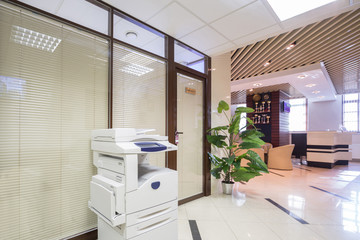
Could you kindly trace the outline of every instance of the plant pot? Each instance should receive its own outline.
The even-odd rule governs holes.
[[[234,182],[226,182],[222,181],[222,186],[223,194],[231,195],[232,194],[232,190],[234,185]]]

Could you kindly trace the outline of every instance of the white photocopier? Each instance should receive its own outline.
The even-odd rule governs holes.
[[[162,168],[150,165],[148,159],[149,152],[163,152],[177,150],[177,146],[171,144],[166,136],[149,135],[145,133],[153,130],[126,128],[116,128],[114,129],[104,129],[92,131],[92,140],[91,145],[94,155],[93,163],[98,168],[98,174],[92,177],[90,185],[90,196],[89,207],[98,217],[98,240],[105,240],[156,240],[176,240],[177,238],[178,172],[167,168]]]

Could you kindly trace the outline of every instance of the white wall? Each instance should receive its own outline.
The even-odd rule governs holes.
[[[217,113],[217,107],[220,100],[226,101],[230,107],[231,101],[231,92],[230,88],[231,76],[231,54],[230,52],[218,56],[212,57],[212,68],[217,70],[212,71],[211,94],[211,112],[212,110],[211,119],[211,126],[213,127],[221,125],[226,125],[227,121],[226,117],[222,114]],[[219,181],[212,177],[212,192],[222,191],[219,187]],[[216,154],[220,154],[212,149],[212,152]],[[226,113],[230,116],[230,110]]]
[[[338,95],[336,101],[313,102],[309,99],[308,106],[308,131],[319,131],[334,130],[338,130],[341,123],[342,125],[342,99],[340,95]]]

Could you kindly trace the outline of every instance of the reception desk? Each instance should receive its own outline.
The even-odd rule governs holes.
[[[347,132],[325,131],[319,131],[317,132],[307,132],[307,160],[308,166],[331,168],[337,165],[348,165],[348,161],[352,159],[352,153],[349,148],[352,143],[352,133]]]

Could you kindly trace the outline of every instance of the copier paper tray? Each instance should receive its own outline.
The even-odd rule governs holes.
[[[172,170],[167,168],[161,168],[153,166],[140,164],[142,165],[138,165],[138,189],[134,191],[126,193],[126,212],[133,212],[148,208],[154,206],[177,199],[178,189],[178,176],[177,171]]]

